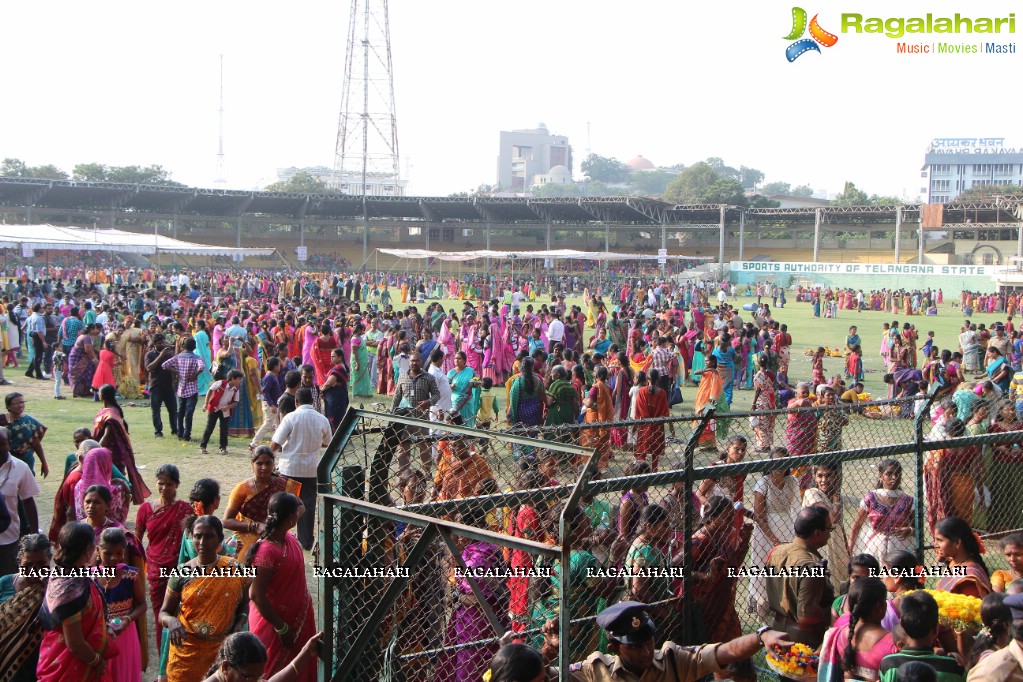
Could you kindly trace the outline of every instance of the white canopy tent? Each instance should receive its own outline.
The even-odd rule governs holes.
[[[0,248],[10,248],[19,249],[24,257],[32,257],[35,250],[83,251],[97,251],[131,253],[146,255],[170,254],[212,256],[228,255],[249,256],[271,256],[277,251],[272,248],[236,248],[206,245],[182,241],[168,237],[113,229],[95,229],[44,225],[0,225]]]
[[[430,258],[442,261],[457,261],[461,262],[487,258],[500,259],[528,259],[547,260],[570,259],[605,261],[634,260],[685,260],[706,261],[713,260],[708,257],[698,257],[679,255],[666,255],[610,252],[586,252],[569,249],[530,251],[510,251],[484,250],[449,252],[418,249],[379,249],[380,253],[407,259],[425,259]]]

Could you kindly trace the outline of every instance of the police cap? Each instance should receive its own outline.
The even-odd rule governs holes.
[[[600,613],[596,618],[597,625],[606,630],[610,639],[626,644],[639,644],[651,639],[655,633],[655,625],[648,612],[649,607],[643,603],[631,601],[627,601],[610,606]]]

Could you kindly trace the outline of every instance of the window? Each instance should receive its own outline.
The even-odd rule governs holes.
[[[973,181],[972,184],[973,187],[986,186],[992,184],[992,181],[988,180],[979,179]]]
[[[993,164],[993,170],[994,174],[999,175],[1005,175],[1012,174],[1013,170],[1013,164]]]
[[[923,194],[927,193],[927,187],[923,187],[920,189],[920,193]]]
[[[926,178],[928,174],[926,170],[925,171],[921,171],[921,176],[922,178]]]
[[[991,164],[974,164],[972,167],[972,172],[975,174],[987,174],[991,173]]]
[[[946,175],[950,173],[950,164],[935,164],[931,166],[932,173],[938,175]]]
[[[935,195],[930,198],[931,203],[948,203],[949,199],[949,195]]]
[[[949,191],[950,187],[950,180],[933,180],[931,184],[932,191]]]
[[[983,256],[983,265],[995,265],[995,255],[992,253],[984,253]]]

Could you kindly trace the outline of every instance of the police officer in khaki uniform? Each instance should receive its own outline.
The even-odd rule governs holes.
[[[649,614],[649,606],[638,602],[621,602],[607,608],[596,617],[597,624],[607,632],[613,656],[595,652],[583,662],[572,664],[569,678],[574,682],[637,682],[642,678],[644,682],[693,682],[708,675],[721,671],[734,662],[747,659],[765,647],[775,651],[786,651],[793,643],[786,640],[783,633],[763,628],[755,634],[743,636],[726,643],[707,644],[700,647],[683,647],[668,641],[655,650],[655,625]],[[544,630],[549,642],[556,629],[556,621],[549,621]],[[548,679],[557,679],[557,671],[549,668]]]
[[[834,529],[828,508],[812,506],[800,510],[794,523],[795,538],[792,542],[776,545],[769,554],[766,562],[768,570],[786,574],[782,577],[767,577],[766,587],[769,610],[774,616],[772,628],[783,632],[793,641],[817,648],[822,644],[824,633],[830,625],[830,605],[834,597],[827,571],[827,563],[819,553],[819,549],[827,544],[830,534]]]

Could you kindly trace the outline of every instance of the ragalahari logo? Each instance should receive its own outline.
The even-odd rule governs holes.
[[[818,20],[818,15],[814,15],[808,26],[811,38],[801,38],[807,30],[807,12],[799,7],[792,7],[792,31],[783,39],[796,41],[787,47],[785,52],[787,60],[791,63],[804,53],[811,51],[821,52],[818,44],[825,47],[834,46],[838,41],[838,37],[820,27]]]

